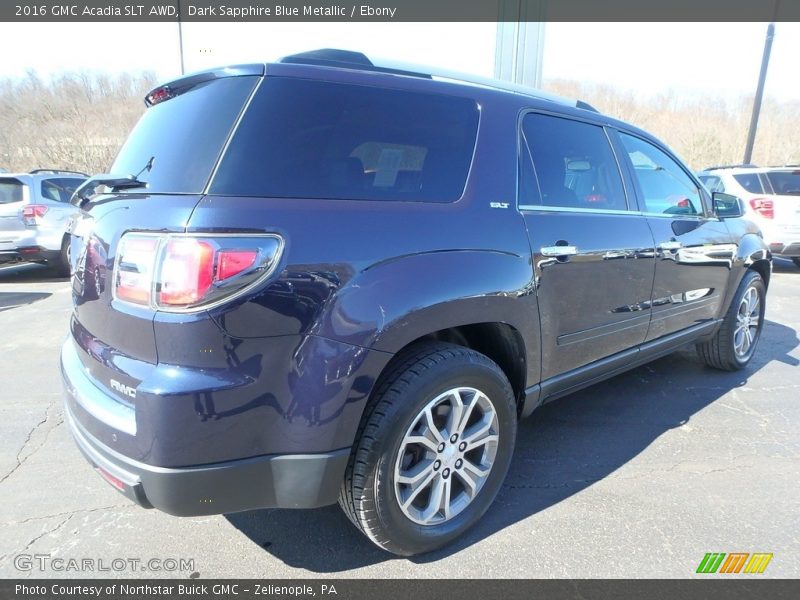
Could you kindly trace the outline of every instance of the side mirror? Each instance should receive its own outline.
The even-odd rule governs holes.
[[[712,204],[714,214],[721,219],[740,217],[744,215],[744,208],[741,200],[737,197],[733,195],[721,192],[712,192]]]

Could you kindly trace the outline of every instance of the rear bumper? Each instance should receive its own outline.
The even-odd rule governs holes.
[[[97,471],[124,495],[145,508],[156,508],[175,516],[197,516],[226,513],[262,508],[313,508],[336,503],[350,450],[346,449],[322,454],[272,455],[200,466],[180,468],[164,468],[147,465],[124,456],[100,443],[77,422],[66,406],[65,410],[67,423],[80,450]]]
[[[38,246],[27,246],[9,250],[0,251],[0,264],[14,262],[50,262],[56,260],[59,256],[60,252],[46,249]]]
[[[773,255],[785,257],[800,257],[800,240],[795,242],[787,243],[786,244],[780,243],[770,244],[769,248]]]

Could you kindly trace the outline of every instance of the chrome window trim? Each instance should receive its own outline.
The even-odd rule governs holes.
[[[518,210],[532,212],[557,212],[589,214],[628,215],[661,218],[678,219],[709,220],[703,215],[689,215],[658,213],[630,210],[597,209],[589,208],[561,207],[533,205],[520,205]]]

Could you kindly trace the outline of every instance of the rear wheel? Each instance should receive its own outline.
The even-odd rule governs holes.
[[[711,340],[697,345],[699,355],[708,365],[719,369],[731,371],[744,368],[752,358],[759,340],[764,321],[765,309],[765,288],[763,280],[757,272],[750,270],[745,275],[717,333]]]
[[[432,343],[418,346],[402,356],[380,384],[366,412],[345,476],[339,502],[350,520],[375,544],[395,554],[410,555],[431,551],[448,543],[463,533],[479,519],[492,503],[508,470],[515,442],[517,418],[513,391],[503,371],[487,357],[470,349],[450,344]]]
[[[52,266],[53,271],[59,276],[64,277],[69,277],[71,274],[71,255],[70,257],[71,249],[70,239],[68,235],[65,235],[62,241],[61,248],[58,256],[53,263]]]

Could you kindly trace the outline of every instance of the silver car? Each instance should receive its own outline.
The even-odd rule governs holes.
[[[800,268],[800,166],[768,167],[757,167],[753,165],[735,165],[729,166],[710,167],[697,175],[711,192],[724,192],[737,196],[744,201],[745,215],[760,227],[765,241],[774,255],[789,258]]]
[[[69,202],[74,190],[89,177],[80,172],[51,169],[39,169],[26,173],[0,173],[0,263],[21,261],[46,263],[51,266],[61,275],[69,275],[69,261],[70,244],[66,229],[71,216],[80,210]]]

